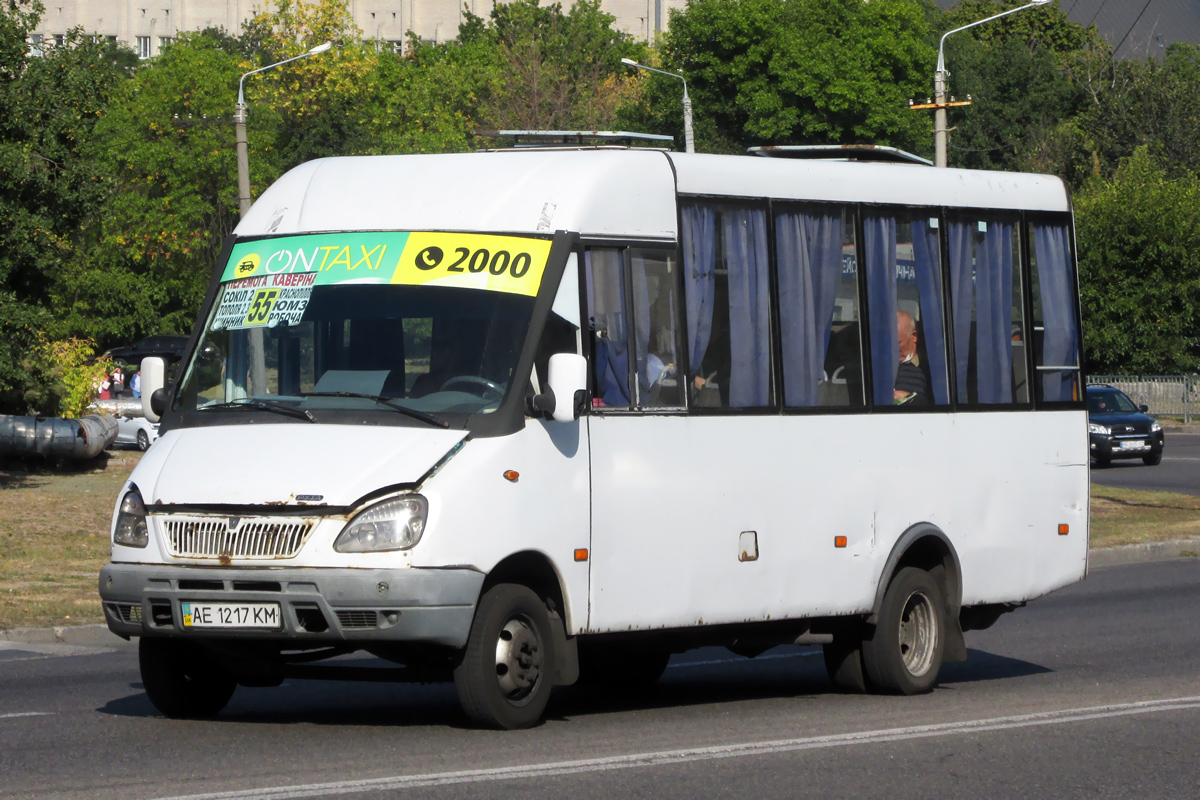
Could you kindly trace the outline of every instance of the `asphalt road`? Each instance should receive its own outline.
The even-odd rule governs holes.
[[[1165,434],[1164,455],[1161,464],[1151,467],[1144,465],[1140,459],[1114,460],[1109,467],[1091,469],[1092,482],[1101,485],[1146,490],[1167,491],[1200,496],[1200,430],[1193,427],[1186,432],[1167,430]]]
[[[1200,791],[1200,559],[1095,569],[1087,581],[1030,604],[986,631],[968,633],[970,659],[944,668],[942,685],[930,695],[909,698],[842,695],[831,691],[814,648],[779,649],[750,662],[713,649],[677,656],[659,686],[638,695],[601,696],[573,688],[557,690],[545,724],[530,731],[496,732],[467,729],[450,687],[290,682],[276,689],[239,689],[228,709],[215,721],[172,721],[157,715],[140,689],[134,649],[49,656],[58,646],[8,645],[0,651],[0,797],[156,798],[181,796],[423,798],[753,797],[1198,797]]]

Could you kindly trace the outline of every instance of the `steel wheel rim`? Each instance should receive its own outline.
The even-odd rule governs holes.
[[[544,669],[545,654],[540,635],[530,619],[521,614],[508,619],[498,634],[495,656],[495,671],[500,692],[510,704],[519,706],[529,701],[539,685]]]
[[[899,622],[899,649],[902,662],[906,670],[914,677],[921,677],[931,669],[938,640],[938,634],[936,616],[932,603],[927,595],[920,591],[912,593],[905,603]]]

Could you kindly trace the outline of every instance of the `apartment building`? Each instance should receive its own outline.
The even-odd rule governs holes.
[[[262,0],[43,0],[46,6],[41,23],[30,39],[31,51],[36,53],[46,44],[61,42],[65,33],[74,27],[126,44],[143,58],[152,58],[180,32],[217,27],[236,34],[243,23],[268,4]],[[496,0],[350,0],[349,6],[354,21],[367,38],[397,49],[401,47],[408,31],[414,31],[422,40],[441,42],[454,39],[464,18],[464,8],[479,16],[488,17]],[[601,7],[616,18],[615,27],[640,39],[652,42],[667,26],[669,8],[682,9],[687,0],[602,0]]]

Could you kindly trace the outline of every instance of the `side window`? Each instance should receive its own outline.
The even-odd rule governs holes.
[[[1036,375],[1034,382],[1035,395],[1039,402],[1064,402],[1077,401],[1081,398],[1079,354],[1080,344],[1076,308],[1076,285],[1071,252],[1071,235],[1068,221],[1032,221],[1028,227],[1031,242],[1032,270],[1033,329],[1032,346]]]
[[[588,309],[588,328],[592,343],[593,407],[628,408],[632,403],[630,378],[623,250],[594,248],[585,252],[585,273]]]
[[[956,397],[958,402],[970,405],[1029,403],[1025,347],[1026,334],[1022,301],[1020,255],[1020,227],[1017,215],[976,211],[952,213],[948,219],[951,302],[956,373]]]
[[[775,236],[780,314],[784,404],[789,407],[856,406],[864,405],[854,220],[853,210],[845,205],[807,204],[775,213]]]
[[[863,249],[867,284],[873,401],[876,406],[920,407],[948,404],[948,385],[943,324],[938,218],[930,210],[869,208],[863,214]]]
[[[686,336],[690,361],[686,373],[694,407],[746,408],[771,406],[770,297],[765,209],[725,204],[690,203],[682,207],[683,273],[686,304]]]
[[[634,248],[630,251],[631,255],[637,387],[636,405],[643,408],[683,406],[683,382],[678,374],[677,344],[679,337],[678,266],[675,252]]]

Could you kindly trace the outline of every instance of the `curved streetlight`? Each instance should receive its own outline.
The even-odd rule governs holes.
[[[1052,0],[1033,0],[1029,3],[946,32],[940,39],[938,57],[934,83],[935,95],[935,163],[937,167],[947,167],[947,157],[948,133],[946,114],[946,97],[947,93],[946,80],[949,74],[944,68],[944,42],[949,35],[965,30],[1026,9],[1048,4]]]
[[[692,108],[690,98],[688,93],[686,80],[682,75],[643,65],[629,58],[621,58],[622,63],[635,68],[668,76],[681,80],[683,84],[683,113],[685,144],[685,153],[695,153],[692,120]]]
[[[239,81],[238,95],[234,118],[236,131],[236,142],[239,206],[239,215],[244,218],[251,205],[248,168],[248,146],[246,132],[247,108],[244,99],[244,83],[247,77],[288,63],[327,51],[332,47],[332,41],[316,46],[302,54],[243,74]]]

